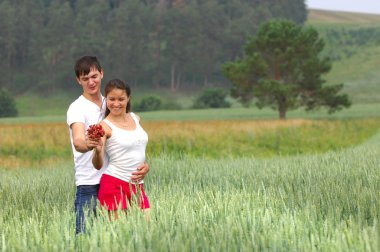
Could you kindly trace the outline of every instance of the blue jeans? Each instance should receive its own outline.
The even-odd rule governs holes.
[[[76,234],[78,234],[82,232],[85,232],[86,228],[86,223],[84,210],[86,210],[87,208],[88,214],[87,212],[87,217],[91,217],[92,213],[96,218],[96,205],[99,187],[99,184],[95,185],[83,185],[77,186],[76,191],[75,204],[74,202],[76,217]]]

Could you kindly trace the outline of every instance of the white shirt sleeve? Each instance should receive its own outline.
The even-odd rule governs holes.
[[[70,128],[72,124],[78,122],[84,123],[85,125],[85,115],[84,115],[82,110],[73,104],[71,104],[67,112],[67,123]]]

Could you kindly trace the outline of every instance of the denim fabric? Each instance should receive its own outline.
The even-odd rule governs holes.
[[[76,234],[83,232],[85,232],[86,228],[86,223],[85,210],[88,210],[87,217],[89,220],[92,216],[96,217],[96,207],[99,185],[80,185],[82,186],[77,186],[76,191],[76,195],[74,204],[76,216]]]

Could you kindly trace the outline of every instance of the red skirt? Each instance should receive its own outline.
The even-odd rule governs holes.
[[[150,207],[148,199],[146,195],[142,184],[138,184],[138,190],[136,190],[136,185],[127,182],[112,176],[105,174],[103,174],[100,181],[100,186],[98,194],[98,199],[101,205],[109,210],[126,209],[136,201],[141,209],[149,209]],[[133,193],[132,196],[131,189]]]

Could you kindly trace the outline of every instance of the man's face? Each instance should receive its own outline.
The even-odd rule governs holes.
[[[101,81],[103,77],[103,71],[99,72],[96,68],[92,68],[88,74],[86,75],[80,75],[79,79],[78,77],[77,79],[78,83],[82,86],[84,93],[91,95],[95,94],[100,93],[101,83]]]

